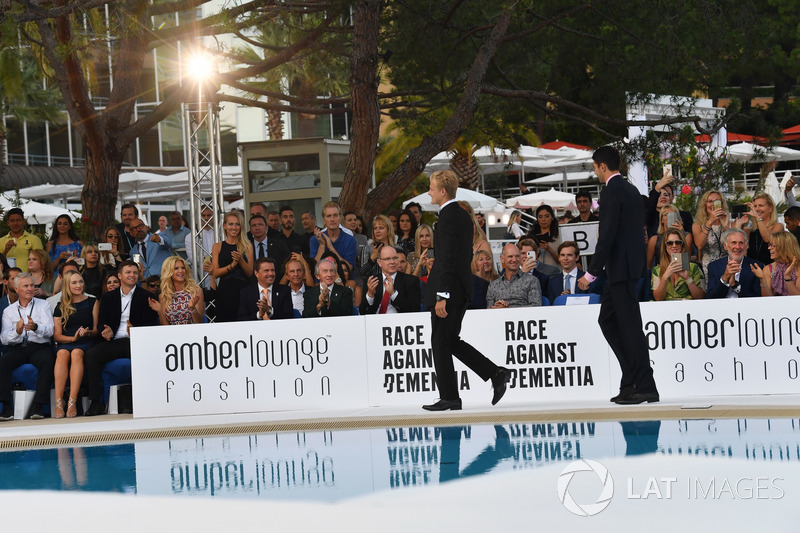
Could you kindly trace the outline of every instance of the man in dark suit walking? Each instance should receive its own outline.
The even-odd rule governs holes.
[[[760,262],[750,258],[745,255],[748,248],[748,236],[743,230],[736,228],[729,228],[723,235],[723,244],[729,256],[711,262],[708,266],[708,285],[706,293],[706,299],[727,298],[761,297],[760,279],[756,277],[751,268],[754,263],[763,269],[764,265]]]
[[[419,312],[421,300],[420,285],[417,277],[398,271],[398,252],[394,247],[384,246],[379,250],[378,264],[381,270],[381,277],[371,276],[367,279],[365,284],[366,294],[361,303],[360,310],[361,315],[413,312]]]
[[[254,266],[254,274],[257,281],[245,287],[240,291],[238,320],[242,321],[255,320],[288,319],[293,317],[293,309],[289,286],[276,284],[276,268],[274,259],[264,257],[257,259]]]
[[[102,382],[102,369],[105,364],[115,359],[131,357],[130,340],[130,327],[160,325],[159,317],[157,312],[150,308],[149,299],[157,297],[137,285],[139,274],[138,266],[130,259],[119,264],[118,271],[121,287],[105,294],[100,302],[98,326],[99,341],[85,353],[85,375],[88,382],[91,404],[84,416],[104,415],[105,408],[101,400],[103,391]]]
[[[437,383],[441,396],[438,401],[422,408],[431,411],[460,410],[462,406],[452,356],[456,357],[485,381],[491,379],[494,391],[492,405],[496,404],[504,394],[511,375],[510,370],[498,366],[460,338],[461,323],[472,296],[472,277],[471,270],[473,229],[470,215],[456,203],[455,199],[459,180],[451,170],[433,172],[431,176],[429,193],[433,203],[440,206],[436,232],[436,260],[428,278],[425,295],[426,306],[432,310],[431,342]]]
[[[609,145],[596,150],[593,155],[594,172],[605,185],[600,196],[600,219],[598,240],[593,258],[587,272],[579,281],[579,288],[586,290],[605,268],[607,280],[605,284],[598,321],[605,338],[618,360],[622,373],[619,394],[610,400],[619,404],[637,404],[645,402],[659,402],[659,396],[649,361],[649,348],[643,332],[641,313],[636,293],[636,284],[644,272],[646,253],[644,229],[644,201],[637,188],[620,175],[620,156],[618,151]]]
[[[304,296],[304,304],[303,317],[349,316],[354,314],[354,300],[353,291],[348,287],[334,283],[338,275],[334,259],[327,257],[319,261],[315,267],[315,273],[320,282],[317,286],[307,287]]]

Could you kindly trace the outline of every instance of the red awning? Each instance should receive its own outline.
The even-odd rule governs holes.
[[[767,142],[767,138],[753,136],[749,135],[729,132],[727,134],[727,143],[747,142],[758,143]],[[695,140],[699,143],[706,143],[710,142],[710,136],[705,134],[701,135],[696,135]]]
[[[556,150],[562,147],[566,147],[583,150],[591,151],[592,148],[582,145],[561,141],[553,141],[541,145],[539,148],[551,150]]]

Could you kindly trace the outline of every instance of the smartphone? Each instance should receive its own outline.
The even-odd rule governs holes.
[[[112,249],[112,244],[110,243],[99,243],[98,246],[98,250],[101,251],[111,251]]]
[[[426,253],[426,257],[429,258],[434,258],[434,250],[432,249],[428,249]]]
[[[536,252],[534,251],[528,251],[526,254],[528,259],[532,259],[530,258],[536,259]]]
[[[665,176],[669,174],[672,174],[672,164],[670,163],[664,165],[662,171],[662,176]]]
[[[83,258],[77,257],[73,259],[73,262],[80,266],[84,266],[85,264],[85,259]]]
[[[672,262],[680,262],[682,270],[688,271],[690,270],[689,257],[688,253],[684,252],[679,254],[672,254]]]
[[[141,260],[141,255],[139,254],[133,254],[132,256],[132,260],[138,265],[140,264]]]
[[[721,200],[715,200],[713,203],[713,208],[714,210],[718,210],[722,208],[722,204]]]
[[[732,206],[731,211],[732,214],[740,216],[748,211],[748,206],[745,204],[739,204],[741,205],[736,205]]]
[[[674,212],[668,212],[667,215],[667,227],[672,227],[676,222],[680,221],[680,214],[677,212],[672,211]]]

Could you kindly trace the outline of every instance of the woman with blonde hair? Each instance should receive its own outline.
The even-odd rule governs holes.
[[[363,280],[367,279],[371,276],[378,276],[380,273],[380,268],[377,264],[377,260],[379,256],[381,247],[386,246],[394,246],[395,240],[395,236],[394,227],[390,219],[384,215],[377,215],[372,222],[372,240],[362,249],[360,273]]]
[[[472,263],[473,295],[470,304],[470,309],[486,309],[487,305],[486,296],[490,282],[498,278],[494,263],[494,259],[492,255],[484,250],[479,250],[474,253]]]
[[[673,227],[665,231],[660,254],[660,264],[653,267],[651,280],[653,296],[656,301],[699,299],[705,298],[705,291],[703,287],[704,277],[701,269],[695,262],[690,262],[688,270],[684,271],[680,255],[689,250],[682,229]]]
[[[426,259],[428,255],[428,251],[434,249],[434,231],[429,225],[423,223],[417,228],[415,236],[415,250],[407,255],[407,266],[406,273],[419,277],[426,276],[428,273],[426,265]]]
[[[660,260],[660,254],[664,233],[669,229],[678,229],[683,232],[684,240],[686,242],[687,250],[691,252],[694,243],[692,234],[683,227],[683,223],[680,216],[680,212],[675,205],[670,204],[661,208],[659,212],[659,221],[657,234],[649,237],[647,249],[647,269],[655,266]],[[678,215],[674,223],[670,227],[667,223],[668,219],[668,213],[675,213]]]
[[[102,288],[103,278],[106,272],[104,268],[100,265],[100,253],[96,244],[92,243],[88,243],[82,248],[81,257],[85,263],[79,269],[84,279],[85,287],[86,292],[99,299],[102,295]]]
[[[514,210],[509,218],[509,222],[507,228],[507,233],[511,235],[516,239],[518,239],[526,234],[521,228],[520,224],[522,220],[522,212],[518,210]]]
[[[224,240],[213,245],[212,250],[212,263],[211,274],[219,280],[215,302],[216,312],[216,321],[221,322],[236,321],[238,316],[239,302],[239,296],[242,288],[247,285],[253,273],[254,257],[252,246],[247,239],[244,229],[244,220],[240,212],[234,210],[225,214],[223,222]]]
[[[749,243],[747,256],[767,264],[771,262],[771,254],[769,247],[771,236],[783,232],[784,228],[783,224],[777,222],[777,214],[773,200],[765,191],[754,196],[753,201],[745,204],[751,209],[735,222],[735,226],[747,232],[749,236]],[[744,226],[750,221],[749,226]]]
[[[65,414],[63,398],[67,380],[69,376],[70,386],[66,417],[71,418],[77,416],[77,399],[84,371],[83,357],[86,350],[95,343],[99,313],[99,302],[95,297],[85,294],[83,277],[77,272],[65,273],[61,299],[54,312],[54,333],[53,338],[56,343],[56,360],[54,370],[54,375],[56,406],[53,418],[63,418]]]
[[[761,281],[761,290],[762,296],[776,296],[796,295],[800,294],[800,278],[797,273],[800,268],[800,247],[794,235],[788,232],[777,232],[772,234],[768,246],[770,253],[771,264],[767,264],[763,269],[755,264],[750,266],[753,272]]]
[[[697,248],[704,273],[707,277],[708,264],[727,255],[722,243],[722,235],[730,226],[730,219],[727,202],[723,194],[715,190],[710,190],[703,194],[698,202],[692,230],[694,244]]]
[[[33,249],[29,251],[28,266],[28,270],[34,282],[35,289],[34,296],[38,298],[47,298],[53,294],[54,280],[53,272],[49,256],[43,249]]]
[[[480,250],[483,250],[490,254],[492,253],[489,243],[475,216],[474,211],[470,204],[466,201],[460,199],[457,203],[461,207],[469,214],[473,224],[473,254]]]
[[[160,293],[158,299],[149,299],[149,306],[159,314],[161,325],[176,325],[198,323],[203,322],[204,308],[203,291],[194,280],[184,259],[178,256],[169,256],[162,265],[160,283]]]
[[[124,254],[122,248],[122,235],[119,229],[115,226],[110,226],[104,231],[103,238],[104,236],[103,244],[110,244],[110,250],[104,250],[100,251],[100,264],[109,266],[115,269],[119,263],[128,258],[128,254]]]

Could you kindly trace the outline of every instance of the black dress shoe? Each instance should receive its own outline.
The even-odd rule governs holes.
[[[659,402],[660,398],[658,392],[643,393],[641,392],[634,392],[626,397],[618,399],[615,403],[622,405],[629,405],[645,403],[652,403]]]
[[[44,412],[42,404],[34,403],[31,408],[29,418],[32,420],[40,420],[45,418],[46,416]]]
[[[14,416],[12,407],[10,402],[4,402],[4,405],[2,411],[0,411],[0,421],[6,421],[13,420]]]
[[[90,406],[83,415],[86,416],[94,416],[101,415],[105,414],[105,406],[99,401],[92,401]]]
[[[432,404],[428,405],[422,405],[423,409],[430,411],[460,410],[462,409],[462,399],[450,400],[439,399],[438,401]]]
[[[636,392],[636,384],[632,385],[628,385],[621,388],[619,394],[611,398],[610,400],[613,404],[624,398]]]
[[[511,373],[509,369],[502,367],[498,367],[496,374],[491,378],[493,389],[492,405],[496,405],[506,392],[507,384],[511,378]]]

